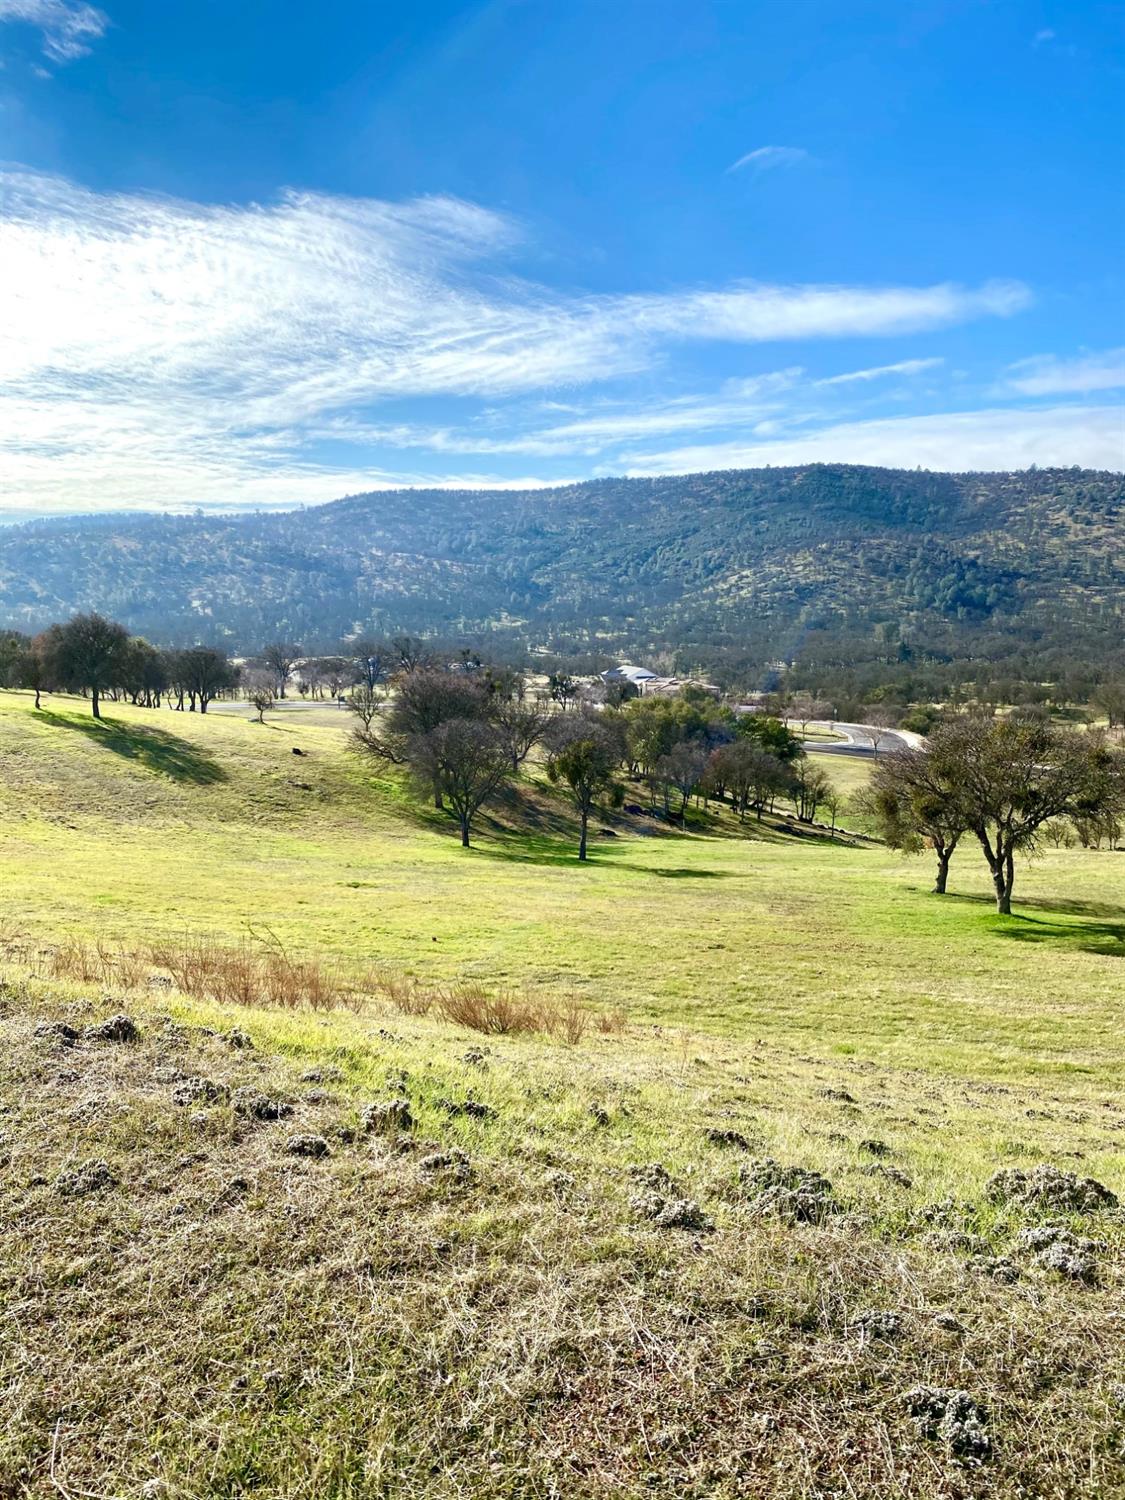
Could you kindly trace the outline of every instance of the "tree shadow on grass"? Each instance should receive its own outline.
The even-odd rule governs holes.
[[[39,719],[55,727],[76,731],[106,749],[151,771],[168,776],[175,781],[203,785],[227,781],[227,775],[220,765],[189,742],[155,726],[140,726],[109,718],[99,719],[74,717],[43,710]]]
[[[1029,898],[1021,901],[1017,894],[1013,898],[1018,909],[1008,917],[997,916],[994,930],[998,936],[1014,941],[1031,944],[1048,943],[1061,948],[1071,948],[1098,955],[1125,958],[1125,909],[1112,904],[1072,899]],[[987,909],[994,908],[993,899],[987,895],[951,893],[940,900]],[[1042,911],[1061,918],[1073,915],[1096,919],[1079,921],[1053,920],[1048,916],[1028,916],[1020,907]]]
[[[1052,922],[1044,919],[1016,915],[998,931],[1004,937],[1026,943],[1049,942],[1058,947],[1073,948],[1098,955],[1125,958],[1125,922]]]

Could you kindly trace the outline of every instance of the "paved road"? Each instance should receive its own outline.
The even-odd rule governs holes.
[[[835,732],[845,737],[838,741],[807,740],[802,743],[806,751],[826,754],[871,757],[875,754],[871,738],[863,725],[837,722],[819,722],[811,721],[809,727]],[[908,731],[882,730],[879,742],[879,755],[908,748],[918,748],[922,742],[920,736]]]

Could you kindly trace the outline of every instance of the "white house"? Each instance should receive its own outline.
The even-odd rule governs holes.
[[[647,669],[627,663],[623,663],[601,674],[601,680],[607,685],[617,683],[628,682],[634,685],[642,695],[645,691],[647,686],[657,680],[657,675]]]

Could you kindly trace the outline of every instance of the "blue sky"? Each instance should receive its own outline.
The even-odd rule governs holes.
[[[1123,232],[1125,15],[1118,4],[1005,0],[800,0],[784,5],[743,0],[496,0],[486,4],[126,0],[0,0],[0,507],[10,515],[87,509],[286,506],[394,484],[517,484],[825,460],[961,469],[1080,463],[1125,468],[1125,236]]]

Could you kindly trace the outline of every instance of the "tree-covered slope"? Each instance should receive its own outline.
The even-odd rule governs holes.
[[[736,650],[747,662],[797,654],[825,631],[838,640],[890,637],[921,643],[955,657],[990,654],[987,641],[1081,643],[1086,655],[1113,652],[1125,604],[1125,479],[1118,474],[1073,470],[954,474],[818,465],[643,479],[604,479],[547,491],[381,491],[295,512],[224,517],[121,515],[33,523],[0,532],[0,614],[4,623],[31,630],[80,607],[97,607],[163,643],[208,637],[245,651],[280,633],[323,645],[356,628],[497,639],[566,651],[671,649],[708,663]]]

